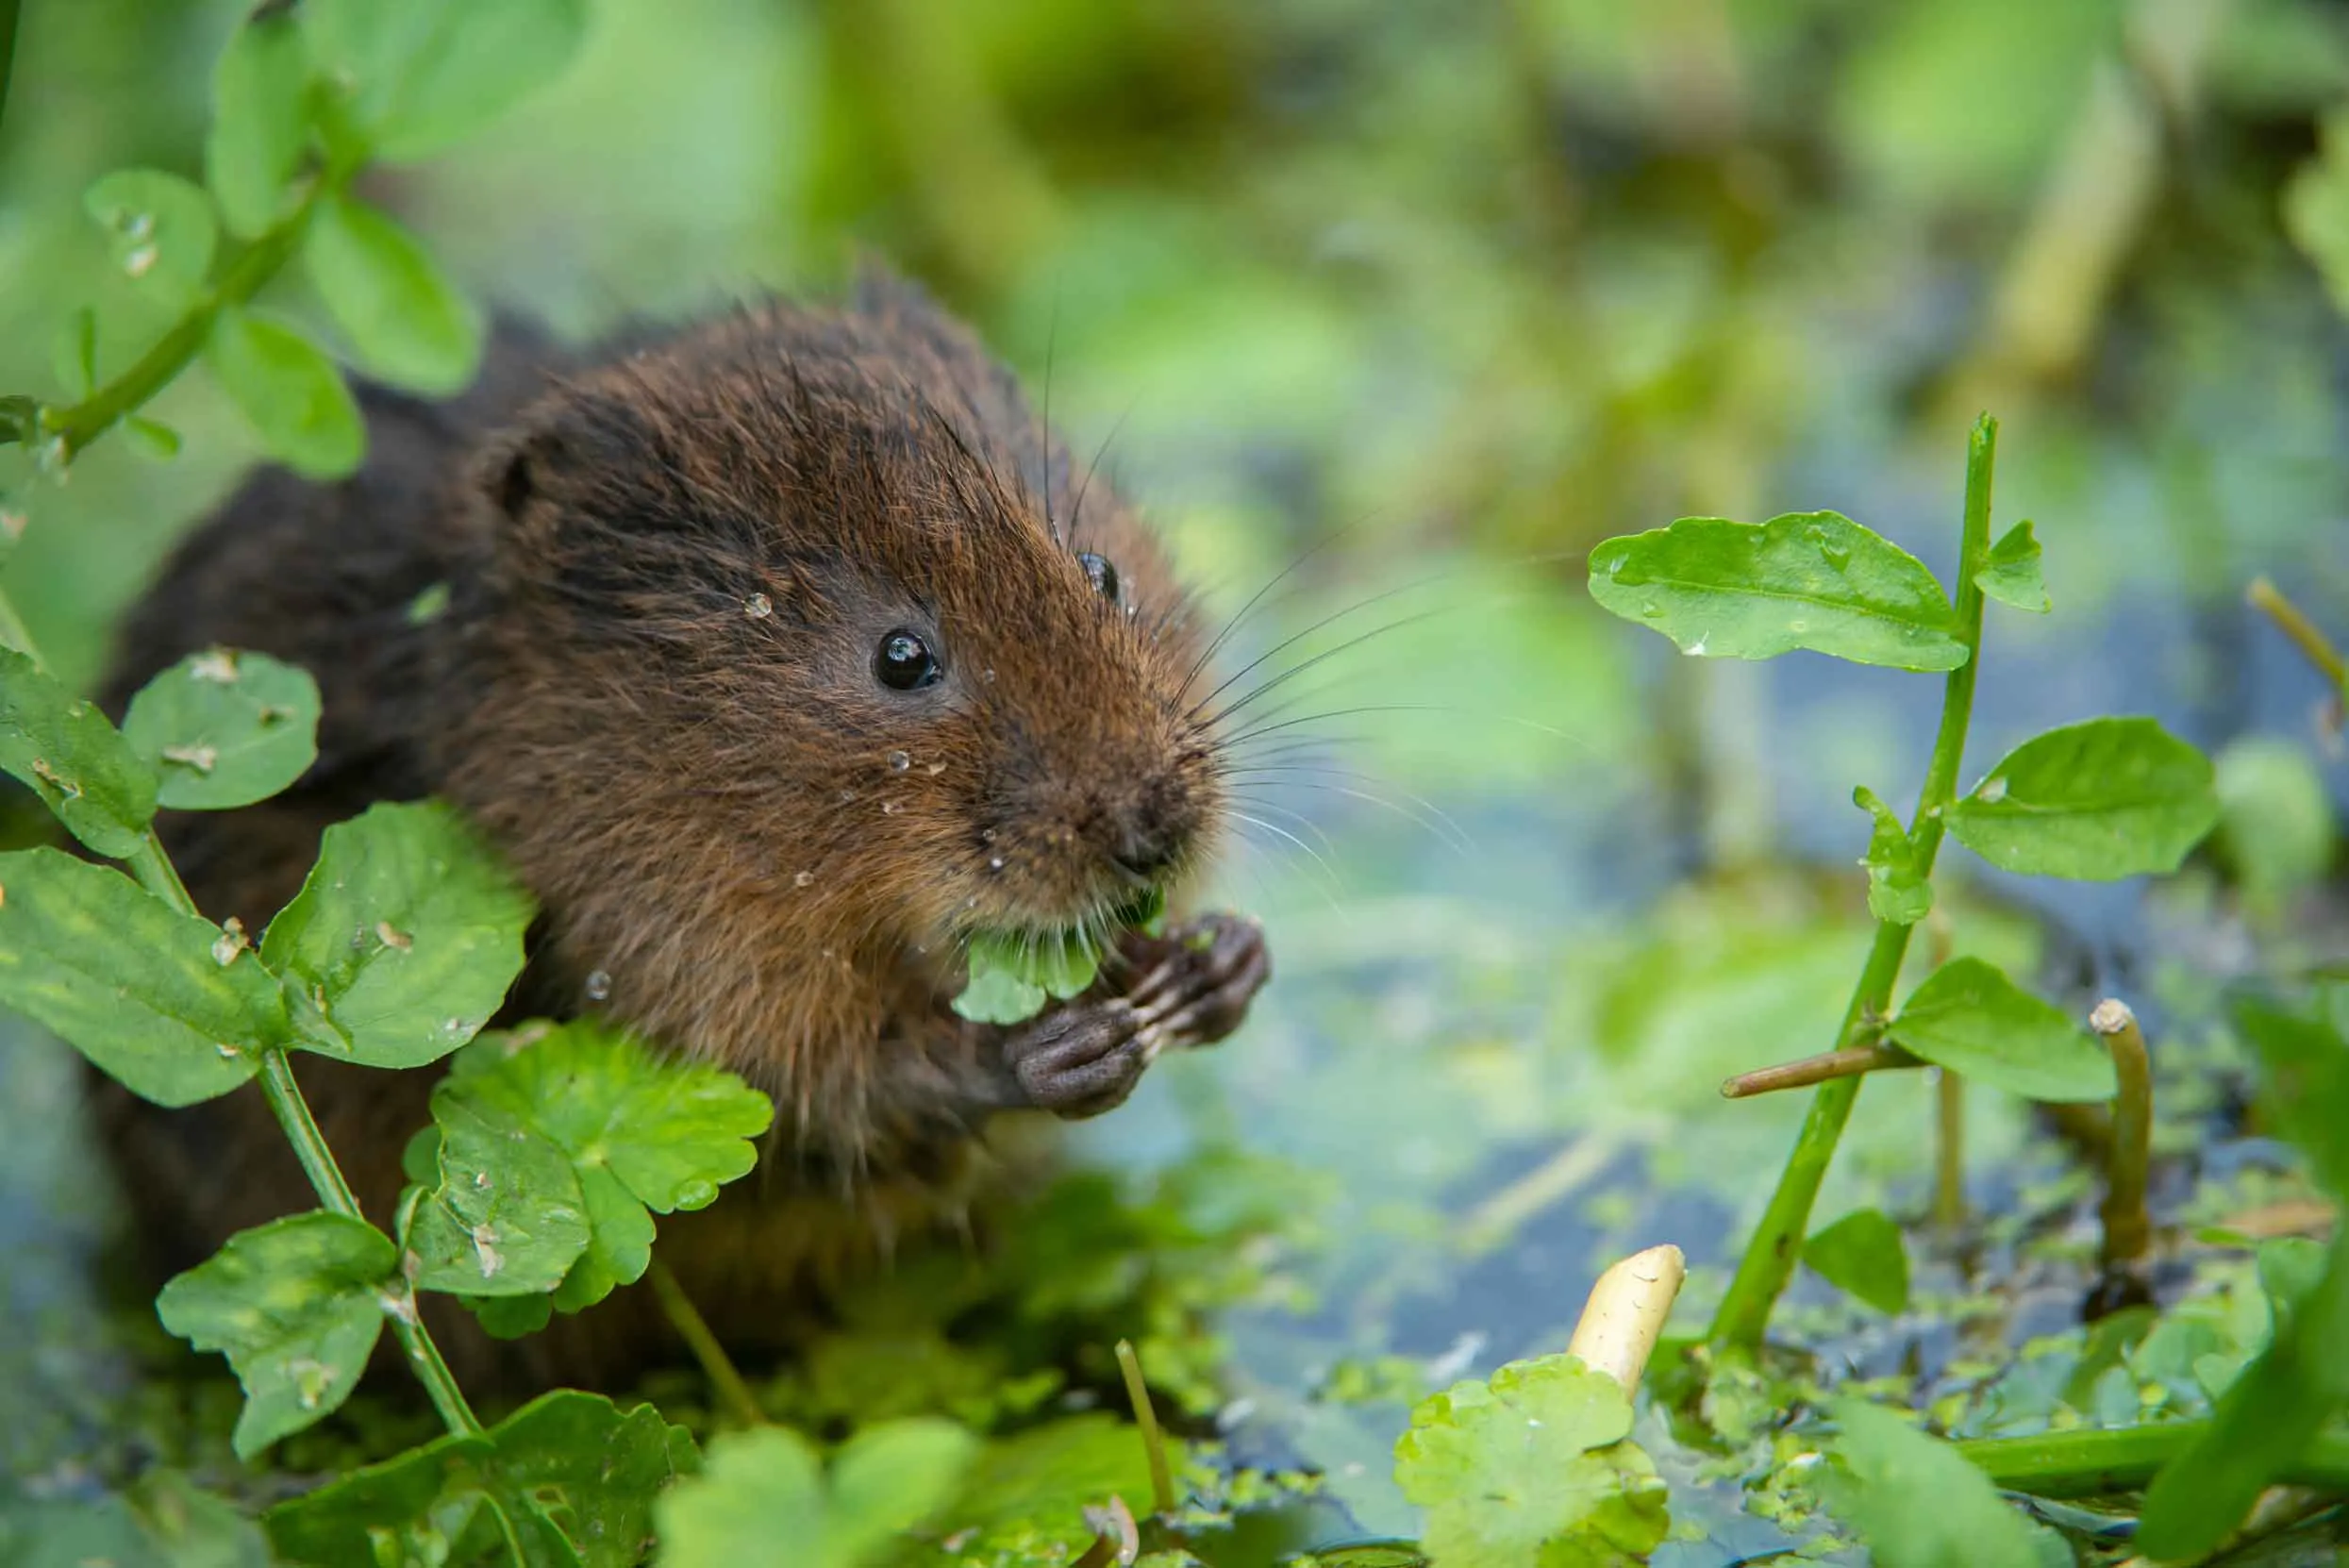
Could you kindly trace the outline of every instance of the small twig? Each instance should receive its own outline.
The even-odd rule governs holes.
[[[1898,1047],[1879,1043],[1840,1049],[1739,1075],[1724,1081],[1720,1091],[1724,1098],[1737,1099],[1777,1091],[1819,1085],[1834,1079],[1855,1077],[1871,1072],[1924,1066],[1920,1059]]]
[[[663,1311],[702,1369],[730,1422],[748,1429],[768,1424],[769,1417],[722,1345],[674,1275],[657,1256],[650,1262],[646,1276]]]
[[[1628,1393],[1635,1392],[1686,1276],[1685,1259],[1677,1245],[1664,1244],[1646,1249],[1611,1266],[1595,1281],[1566,1351],[1618,1382]]]
[[[2264,575],[2254,579],[2246,591],[2246,600],[2268,617],[2343,696],[2349,701],[2349,663],[2320,628]]]
[[[2113,1103],[2113,1130],[2107,1165],[2107,1191],[2101,1210],[2104,1238],[2101,1259],[2107,1270],[2132,1265],[2144,1256],[2151,1237],[2146,1197],[2152,1110],[2152,1091],[2149,1059],[2142,1033],[2131,1009],[2120,1000],[2108,998],[2097,1004],[2090,1018],[2091,1028],[2103,1040],[2112,1059],[2120,1086]]]
[[[1136,1352],[1129,1341],[1120,1339],[1114,1351],[1143,1442],[1150,1470],[1155,1501],[1155,1513],[1168,1516],[1174,1510],[1175,1501],[1173,1480],[1162,1436]]]

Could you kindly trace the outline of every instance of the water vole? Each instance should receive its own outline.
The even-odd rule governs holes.
[[[163,835],[201,909],[256,930],[295,892],[325,827],[377,800],[444,794],[487,829],[542,904],[512,1015],[602,1009],[666,1048],[725,1065],[776,1097],[778,1131],[756,1173],[705,1212],[664,1223],[663,1252],[724,1335],[761,1341],[813,1275],[858,1266],[900,1228],[958,1219],[972,1188],[972,1137],[999,1110],[1092,1114],[1120,1103],[1156,1053],[1228,1035],[1270,971],[1256,926],[1216,915],[1126,947],[1091,992],[1012,1027],[973,1024],[949,1010],[970,933],[1098,925],[1145,889],[1191,882],[1217,842],[1226,807],[1223,756],[1205,714],[1201,629],[1158,543],[1136,515],[1041,425],[1012,377],[910,286],[876,277],[840,308],[760,307],[594,361],[504,333],[475,390],[445,405],[367,392],[372,455],[359,475],[328,488],[264,471],[186,542],[128,623],[108,696],[116,709],[156,670],[213,643],[263,651],[310,668],[325,698],[317,763],[292,791],[256,809],[167,819]],[[181,1267],[236,1229],[312,1204],[306,1182],[253,1090],[192,1111],[162,1112],[105,1092],[102,1120],[150,1234]],[[432,1073],[382,1074],[302,1056],[295,1068],[370,1216],[389,1221],[404,1141],[425,1123]],[[628,1354],[627,1295],[573,1339]]]

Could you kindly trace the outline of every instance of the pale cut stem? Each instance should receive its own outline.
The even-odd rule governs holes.
[[[2092,1030],[2103,1040],[2113,1060],[2118,1081],[2107,1170],[2107,1192],[2100,1211],[2104,1234],[2102,1261],[2109,1269],[2141,1260],[2149,1245],[2151,1227],[2146,1203],[2152,1112],[2152,1090],[2149,1057],[2143,1036],[2132,1010],[2119,999],[2100,1001],[2089,1019]]]
[[[1899,1047],[1878,1044],[1843,1048],[1738,1075],[1723,1082],[1721,1093],[1724,1098],[1737,1099],[1798,1088],[1810,1087],[1837,1079],[1854,1077],[1878,1071],[1912,1068],[1924,1064],[1917,1058]]]
[[[1635,1393],[1686,1277],[1685,1257],[1676,1245],[1663,1244],[1644,1250],[1609,1267],[1594,1284],[1568,1346],[1568,1353],[1621,1384],[1627,1393]]]

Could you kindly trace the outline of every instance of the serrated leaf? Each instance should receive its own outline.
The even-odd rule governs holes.
[[[0,647],[0,769],[33,790],[71,833],[92,851],[117,859],[138,852],[157,806],[157,779],[95,706],[74,695],[20,651]]]
[[[702,1476],[681,1483],[656,1505],[664,1568],[727,1568],[769,1555],[778,1527],[788,1522],[795,1568],[867,1568],[897,1535],[929,1517],[952,1499],[979,1445],[966,1431],[943,1421],[916,1419],[878,1423],[860,1431],[835,1457],[827,1481],[813,1448],[796,1433],[777,1426],[725,1435],[711,1442]]]
[[[2066,1013],[2016,986],[2001,970],[1976,958],[1958,958],[1943,965],[1918,987],[1885,1028],[1888,1038],[1921,1058],[2024,1097],[2056,1102],[2110,1099],[2118,1091],[2110,1057]]]
[[[418,1205],[401,1240],[415,1260],[408,1273],[416,1288],[490,1297],[546,1293],[557,1288],[588,1245],[590,1230],[577,1178],[564,1152],[513,1117],[450,1093],[445,1083],[435,1090],[433,1105],[439,1179]]]
[[[1552,1356],[1506,1364],[1488,1380],[1458,1383],[1419,1405],[1395,1449],[1395,1481],[1408,1500],[1427,1510],[1423,1548],[1447,1568],[1513,1568],[1554,1561],[1606,1565],[1641,1563],[1663,1540],[1670,1526],[1664,1485],[1644,1452],[1626,1439],[1633,1424],[1631,1403],[1622,1386],[1571,1356]]]
[[[484,328],[479,311],[446,278],[424,246],[388,216],[349,197],[340,196],[323,202],[313,216],[305,241],[304,259],[313,284],[366,369],[380,380],[424,393],[445,395],[461,390],[478,371]]]
[[[107,234],[114,264],[142,291],[173,309],[186,306],[202,291],[217,243],[217,225],[209,198],[202,189],[176,175],[156,170],[125,169],[100,177],[85,192],[84,209]]]
[[[1903,926],[1913,925],[1931,911],[1934,890],[1923,872],[1913,842],[1902,823],[1878,796],[1863,786],[1855,790],[1854,802],[1872,815],[1871,843],[1863,862],[1868,872],[1868,905],[1872,915],[1878,920]]]
[[[338,478],[357,468],[364,453],[365,434],[355,399],[333,360],[299,332],[238,307],[224,307],[217,314],[207,342],[207,360],[225,391],[254,426],[272,455],[301,475],[315,479]]]
[[[358,127],[382,159],[396,162],[425,157],[466,140],[566,67],[585,34],[585,0],[305,0],[300,11],[313,59],[326,73],[353,83],[351,107]]]
[[[2091,881],[2173,872],[2215,824],[2220,810],[2211,765],[2198,749],[2168,734],[2151,718],[2100,718],[2052,730],[2020,745],[1994,766],[1972,793],[1950,807],[1944,814],[1950,835],[1993,865],[2013,872]]]
[[[356,1385],[383,1326],[386,1292],[398,1264],[392,1241],[359,1220],[320,1210],[292,1216],[236,1234],[211,1259],[171,1279],[157,1299],[158,1314],[166,1328],[198,1347],[226,1355],[247,1394],[232,1438],[238,1456],[249,1459],[277,1440],[314,1423],[339,1408]]]
[[[1992,1483],[1954,1448],[1924,1434],[1890,1410],[1847,1399],[1833,1407],[1841,1433],[1832,1449],[1841,1466],[1821,1488],[1830,1510],[1861,1536],[1880,1568],[2042,1568],[2041,1529],[2002,1500]]]
[[[45,847],[0,854],[0,1001],[71,1043],[102,1070],[145,1099],[174,1108],[223,1094],[255,1075],[259,1049],[283,1043],[288,1028],[275,981],[251,959],[236,957],[220,927],[173,909],[117,872]]]
[[[277,793],[296,781],[316,758],[315,734],[320,709],[318,688],[308,672],[260,654],[216,648],[190,656],[149,681],[133,699],[124,720],[124,738],[159,778],[158,804],[173,809],[217,809],[245,806]]]
[[[2019,523],[1992,545],[1986,562],[1974,575],[1974,582],[1987,597],[2017,609],[2037,613],[2046,613],[2053,608],[2046,592],[2041,567],[2041,551],[2029,520]]]
[[[1909,1287],[1909,1268],[1900,1227],[1879,1210],[1865,1207],[1850,1212],[1808,1237],[1803,1247],[1803,1261],[1841,1291],[1890,1315],[1907,1309]]]
[[[606,1397],[575,1391],[560,1391],[541,1396],[479,1436],[449,1435],[273,1508],[263,1521],[281,1561],[314,1568],[339,1568],[355,1562],[444,1562],[477,1509],[491,1510],[501,1527],[497,1534],[525,1568],[631,1568],[650,1540],[653,1499],[698,1464],[691,1436],[646,1404],[623,1411]]]
[[[1757,525],[1712,518],[1684,518],[1662,529],[1605,541],[1590,554],[1590,588],[1594,598],[1609,611],[1669,635],[1684,653],[1757,659],[1805,648],[1860,663],[1935,673],[1957,668],[1969,657],[1956,611],[1928,569],[1910,554],[1840,514],[1824,511],[1782,515]]]
[[[308,142],[310,69],[308,55],[292,8],[287,6],[249,16],[230,38],[215,66],[212,81],[212,117],[205,143],[206,176],[228,229],[243,239],[258,236],[287,215],[292,181]]]
[[[491,848],[447,804],[428,802],[377,804],[359,817],[325,829],[318,860],[297,896],[271,923],[260,944],[264,961],[321,1006],[350,1043],[349,1059],[375,1067],[412,1067],[437,1060],[469,1041],[496,1010],[524,961],[523,938],[535,909]],[[305,1037],[305,1047],[343,1056],[325,1042]]]

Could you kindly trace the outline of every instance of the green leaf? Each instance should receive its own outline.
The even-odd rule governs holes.
[[[1905,1310],[1908,1301],[1909,1271],[1902,1235],[1897,1226],[1878,1209],[1865,1208],[1852,1211],[1808,1237],[1803,1248],[1803,1261],[1837,1288],[1885,1313],[1893,1315]]]
[[[158,676],[134,697],[125,717],[124,738],[159,777],[158,804],[173,809],[218,809],[245,806],[277,793],[296,781],[313,761],[320,700],[315,682],[307,671],[259,654],[215,648],[190,656]]]
[[[1090,988],[1098,973],[1100,957],[1081,935],[1071,931],[1042,934],[980,933],[970,942],[968,982],[950,1006],[960,1015],[977,1022],[1007,1025],[1026,1021],[1041,1010],[1049,998],[1071,999]],[[1156,912],[1146,903],[1135,911],[1143,919],[1156,918]]]
[[[827,1485],[814,1449],[797,1433],[777,1426],[725,1435],[712,1442],[702,1476],[682,1482],[656,1504],[663,1568],[726,1568],[769,1558],[779,1531],[789,1531],[794,1568],[862,1568],[879,1562],[899,1535],[935,1514],[953,1497],[979,1445],[958,1426],[932,1419],[911,1419],[867,1426],[844,1445],[834,1459]]]
[[[125,430],[154,456],[167,459],[177,456],[182,446],[182,439],[175,429],[159,422],[139,415],[125,415],[124,423]]]
[[[228,229],[242,239],[257,237],[288,214],[292,184],[308,144],[309,107],[309,59],[292,7],[249,15],[228,41],[215,67],[212,83],[212,118],[205,144],[206,177]]]
[[[1408,1499],[1427,1510],[1424,1549],[1446,1568],[1514,1568],[1538,1562],[1607,1565],[1641,1563],[1663,1540],[1670,1525],[1664,1485],[1642,1449],[1626,1441],[1633,1420],[1629,1398],[1619,1383],[1563,1355],[1511,1362],[1484,1382],[1461,1382],[1418,1405],[1395,1450],[1395,1481]]]
[[[986,1443],[957,1498],[936,1516],[932,1531],[963,1539],[965,1558],[980,1562],[1058,1562],[1072,1560],[1096,1538],[1083,1510],[1120,1496],[1139,1516],[1149,1509],[1151,1478],[1146,1457],[1133,1425],[1100,1410],[1055,1420]],[[1180,1442],[1169,1437],[1170,1461],[1179,1470],[1183,1462]]]
[[[1759,525],[1711,518],[1684,518],[1662,529],[1605,541],[1590,556],[1590,592],[1606,609],[1669,635],[1684,653],[1758,659],[1806,648],[1857,662],[1926,672],[1955,670],[1969,658],[1956,611],[1927,568],[1908,553],[1837,512],[1784,514]]]
[[[2229,743],[2215,760],[2215,788],[2222,806],[2217,842],[2234,871],[2244,898],[2257,913],[2279,915],[2291,895],[2319,882],[2332,864],[2339,841],[2335,812],[2324,776],[2307,748],[2277,736],[2248,736]]]
[[[191,303],[202,290],[217,243],[217,226],[209,199],[202,189],[176,175],[154,170],[119,170],[99,178],[85,192],[84,208],[108,234],[114,264],[142,291],[175,310]]]
[[[270,1568],[271,1559],[260,1530],[227,1502],[196,1489],[186,1477],[173,1471],[150,1470],[119,1495],[85,1502],[58,1497],[0,1499],[0,1560],[14,1568]]]
[[[338,1409],[355,1387],[382,1328],[398,1259],[391,1240],[358,1220],[321,1210],[293,1215],[234,1235],[215,1257],[170,1280],[157,1299],[157,1312],[167,1329],[202,1349],[225,1354],[247,1395],[232,1437],[237,1454],[249,1459],[281,1437],[305,1428]]]
[[[276,1506],[263,1519],[280,1561],[321,1568],[376,1562],[432,1563],[447,1561],[480,1510],[493,1518],[501,1562],[508,1553],[525,1568],[628,1568],[639,1561],[650,1537],[653,1502],[679,1476],[691,1474],[698,1462],[691,1436],[644,1404],[624,1411],[602,1395],[561,1390],[540,1397],[479,1436],[448,1435]]]
[[[417,1288],[491,1297],[555,1291],[588,1245],[590,1229],[577,1177],[564,1152],[513,1117],[451,1093],[445,1081],[433,1094],[439,1181],[421,1200],[402,1240],[414,1260],[408,1274]]]
[[[2076,1023],[2059,1009],[2016,986],[2002,971],[1977,958],[1958,958],[1941,966],[1915,990],[1886,1027],[1887,1037],[1921,1058],[2026,1098],[2057,1102],[2110,1099],[2118,1091],[2111,1059]]]
[[[2041,550],[2029,520],[2019,523],[1992,544],[1986,563],[1975,572],[1974,582],[1986,596],[2013,608],[2036,613],[2047,613],[2052,608],[2041,570]]]
[[[1924,918],[1933,906],[1933,892],[1907,829],[1887,805],[1864,785],[1855,790],[1854,803],[1870,812],[1873,822],[1870,847],[1862,862],[1868,870],[1868,907],[1874,919],[1908,926]]]
[[[174,910],[119,873],[45,847],[0,854],[0,1001],[70,1042],[102,1070],[147,1100],[169,1107],[185,1106],[224,1093],[255,1076],[258,1049],[283,1043],[288,1022],[274,981],[215,925]]]
[[[353,82],[352,108],[361,135],[372,141],[376,156],[394,163],[423,158],[462,142],[565,68],[585,34],[585,0],[306,0],[300,10],[313,58],[324,73]]]
[[[85,306],[70,312],[52,342],[51,365],[54,375],[72,399],[87,398],[97,385],[97,323],[94,309]]]
[[[93,852],[120,859],[140,850],[157,805],[157,780],[96,706],[75,696],[20,651],[0,647],[0,769],[33,790],[71,833]]]
[[[381,380],[423,393],[444,395],[460,391],[478,371],[484,332],[479,312],[442,275],[425,247],[390,217],[345,195],[323,202],[311,220],[303,251],[310,277],[334,319],[350,340],[361,364]]]
[[[1950,834],[1991,864],[2007,871],[2083,880],[2105,880],[2174,871],[2218,820],[2219,805],[2211,765],[2197,748],[2166,733],[2154,719],[2100,718],[2049,731],[2019,746],[2000,761],[1970,795],[1951,806],[1944,815]]]
[[[1832,1449],[1841,1468],[1827,1476],[1822,1488],[1828,1509],[1862,1537],[1879,1568],[2043,1568],[2042,1530],[2001,1499],[1991,1480],[1952,1447],[1924,1434],[1890,1410],[1844,1399],[1832,1410],[1841,1431]]]
[[[491,848],[447,804],[427,802],[378,804],[356,819],[325,829],[320,858],[298,894],[271,923],[260,944],[263,960],[321,1008],[349,1041],[348,1059],[377,1067],[413,1067],[438,1060],[472,1038],[496,1010],[524,961],[523,938],[534,907]],[[339,1055],[325,1041],[304,1037],[305,1047]]]
[[[237,307],[224,307],[216,317],[207,343],[207,359],[231,398],[250,421],[272,454],[298,473],[314,479],[339,478],[357,468],[364,453],[365,434],[355,399],[334,362],[299,332]]]
[[[2322,124],[2321,155],[2303,164],[2286,186],[2282,205],[2285,225],[2294,242],[2307,254],[2323,276],[2338,309],[2349,315],[2349,110],[2334,110]]]

